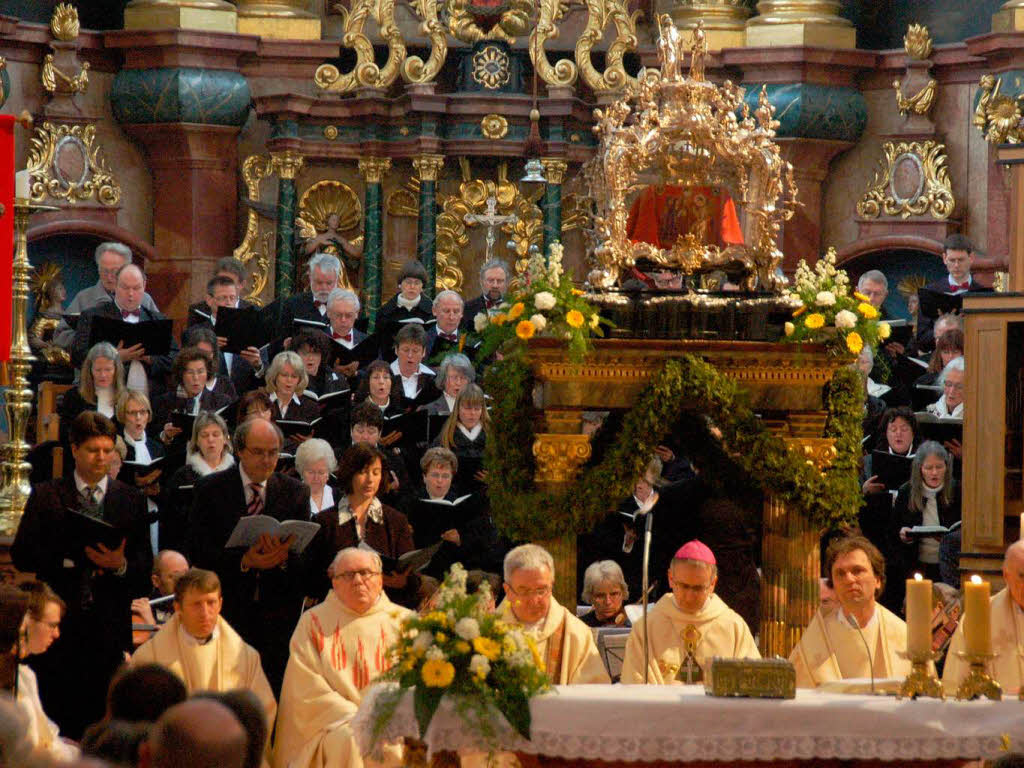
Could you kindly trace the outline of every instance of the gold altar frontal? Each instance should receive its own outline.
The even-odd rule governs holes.
[[[585,410],[627,409],[666,361],[684,354],[697,355],[740,384],[748,392],[750,405],[768,428],[822,469],[836,456],[832,439],[824,437],[826,414],[824,388],[844,362],[819,346],[733,341],[619,339],[597,340],[584,363],[569,363],[558,339],[531,339],[527,356],[536,382],[534,400],[542,414],[533,448],[537,464],[537,485],[555,491],[571,483],[591,454],[589,438],[581,433],[581,417]],[[763,534],[760,649],[763,656],[788,656],[804,628],[808,625],[819,603],[820,531],[779,499],[766,492],[763,514]],[[575,605],[576,536],[543,542],[556,559],[556,598],[565,605]]]

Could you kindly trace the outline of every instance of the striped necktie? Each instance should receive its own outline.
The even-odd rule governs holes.
[[[251,499],[247,507],[247,516],[259,515],[263,512],[264,504],[260,491],[260,485],[257,483],[250,483],[249,486],[252,494]]]

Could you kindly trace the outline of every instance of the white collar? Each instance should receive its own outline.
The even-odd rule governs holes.
[[[234,465],[235,461],[233,455],[225,449],[218,467],[210,468],[203,458],[199,451],[189,451],[186,461],[189,466],[200,476],[204,476],[227,469]]]
[[[131,436],[126,428],[122,435],[123,439],[127,444],[135,446],[140,444],[146,446],[147,438],[144,430],[141,438],[137,440],[131,437]]]
[[[396,296],[396,303],[401,307],[407,310],[413,310],[419,306],[422,297],[418,297],[417,299],[411,301],[404,298],[400,292]]]
[[[215,389],[217,382],[217,377],[216,376],[209,378],[207,383],[205,387],[208,391],[212,391]]]
[[[857,631],[851,622],[848,613],[847,615],[840,604],[837,611],[837,619],[841,625],[853,631]],[[878,620],[879,611],[877,603],[871,617],[865,625],[860,627],[862,631],[872,627]]]
[[[84,481],[78,473],[76,469],[73,474],[76,488],[80,493],[88,488],[89,484]],[[99,488],[102,496],[106,495],[109,476],[106,474],[93,486]]]
[[[240,462],[239,463],[239,470],[243,486],[243,489],[248,489],[250,485],[255,482],[248,476]],[[267,484],[267,480],[260,483],[255,483],[261,491],[265,491]]]
[[[390,406],[390,395],[388,399],[383,405],[376,406],[383,412]],[[368,400],[376,405],[375,401],[372,400],[372,398],[368,398]]]
[[[459,430],[471,441],[475,441],[482,431],[482,423],[478,423],[473,429],[467,429],[460,421],[457,424]]]
[[[952,275],[947,273],[947,277],[948,285],[951,287],[955,285],[959,286],[961,283],[953,278]],[[971,273],[969,272],[964,282],[973,287],[973,279]]]
[[[293,393],[292,397],[288,404],[293,404],[301,405],[301,401],[297,393]],[[271,393],[269,398],[272,403],[278,403],[279,399],[276,392]]]
[[[319,508],[314,508],[317,506],[310,495],[310,503],[312,512],[314,516],[322,510],[325,509],[329,509],[335,506],[332,487],[328,483],[324,487],[321,504]]]
[[[185,628],[183,624],[179,623],[178,629],[179,637],[186,646],[195,647],[203,647],[218,639],[219,635],[219,623],[215,626],[210,636],[204,641],[191,635]]]
[[[343,525],[354,517],[349,508],[349,502],[346,495],[342,495],[338,501],[338,513],[339,525]],[[374,497],[371,501],[367,513],[367,517],[377,524],[383,524],[383,517],[382,504],[378,498]]]
[[[404,376],[401,372],[398,361],[397,359],[391,362],[390,368],[393,374],[399,375],[404,379],[410,379],[421,374],[434,375],[434,371],[421,362],[418,371],[411,376]]]
[[[450,413],[454,408],[456,398],[449,395],[445,392],[443,395],[449,411]]]

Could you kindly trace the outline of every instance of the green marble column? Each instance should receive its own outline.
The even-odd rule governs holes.
[[[368,329],[371,333],[375,328],[376,317],[381,305],[382,282],[383,240],[382,181],[391,163],[389,158],[370,157],[359,160],[359,170],[365,182],[364,209],[365,213],[363,262],[364,266],[364,301],[368,322]]]
[[[304,162],[302,156],[290,149],[279,153],[271,153],[273,165],[280,177],[278,191],[275,278],[275,298],[283,298],[292,294],[295,284],[295,259],[294,226],[297,201],[295,183],[295,179]]]
[[[414,158],[413,164],[419,175],[420,183],[417,240],[417,257],[422,263],[428,275],[428,281],[424,289],[427,295],[433,300],[436,292],[436,223],[437,211],[436,188],[437,178],[444,162],[443,156],[427,154]]]
[[[561,207],[562,185],[567,168],[567,162],[560,158],[541,158],[544,168],[545,176],[547,180],[542,201],[543,223],[543,253],[547,259],[549,247],[552,243],[560,241],[561,237],[562,215]]]

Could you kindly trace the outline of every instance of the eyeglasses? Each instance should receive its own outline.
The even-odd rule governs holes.
[[[592,595],[592,601],[598,601],[614,600],[622,598],[622,590],[613,590],[615,591],[603,592],[594,592]]]
[[[329,471],[325,470],[320,470],[308,469],[303,472],[304,475],[314,478],[324,478],[329,477]]]
[[[137,409],[135,410],[126,410],[125,413],[127,417],[147,416],[151,414],[149,409]]]
[[[552,589],[551,585],[530,589],[523,588],[519,589],[508,585],[510,589],[517,597],[525,599],[544,597],[551,594]]]
[[[711,589],[711,584],[695,585],[686,584],[678,581],[673,582],[673,588],[677,588],[684,592],[691,592],[699,594],[706,592]]]
[[[362,569],[361,570],[345,571],[335,574],[335,578],[339,578],[345,581],[350,582],[355,581],[357,577],[363,581],[367,581],[373,577],[381,575],[381,571]]]

